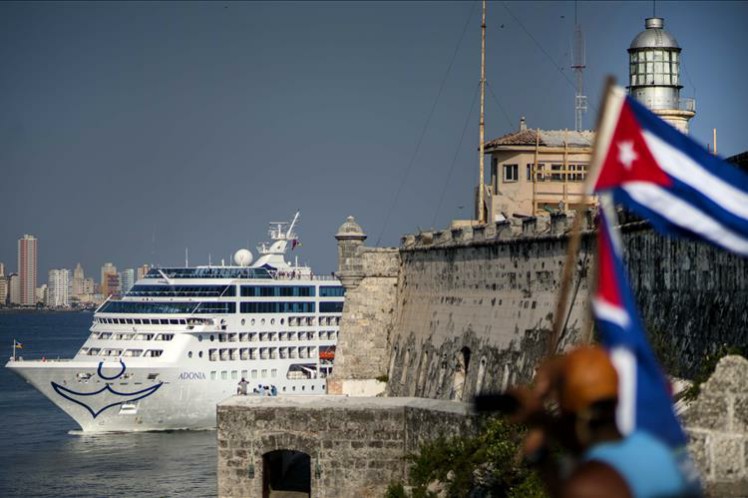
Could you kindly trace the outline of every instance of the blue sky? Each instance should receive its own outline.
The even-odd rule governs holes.
[[[15,271],[17,239],[27,232],[39,237],[40,284],[48,269],[83,264],[88,274],[97,275],[105,260],[124,268],[146,263],[181,264],[187,247],[192,265],[227,259],[234,250],[263,241],[268,220],[290,219],[297,208],[302,211],[298,257],[324,274],[336,267],[335,231],[348,215],[355,215],[374,243],[397,245],[402,234],[470,216],[477,173],[477,105],[473,105],[479,77],[480,5],[474,2],[362,2],[56,3],[0,3],[0,213],[0,260]],[[515,130],[522,115],[531,127],[550,129],[574,128],[573,91],[569,54],[574,21],[573,2],[488,2],[488,54],[487,139]],[[657,2],[657,12],[683,48],[685,97],[696,97],[698,113],[692,124],[692,136],[706,144],[717,127],[719,152],[728,156],[748,149],[743,123],[748,98],[745,93],[748,2]],[[650,2],[579,2],[578,13],[587,41],[586,89],[592,107],[585,124],[592,124],[605,74],[626,82],[627,47],[653,9]],[[408,168],[453,54],[454,61],[413,164]]]

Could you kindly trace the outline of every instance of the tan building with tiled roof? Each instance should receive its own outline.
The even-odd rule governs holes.
[[[561,209],[572,209],[582,205],[594,205],[595,198],[584,194],[584,182],[591,156],[594,132],[588,131],[579,132],[567,130],[540,130],[528,129],[522,117],[519,130],[485,143],[485,151],[491,158],[490,185],[486,185],[486,206],[489,221],[498,221],[503,216],[510,217],[514,214],[533,215]]]

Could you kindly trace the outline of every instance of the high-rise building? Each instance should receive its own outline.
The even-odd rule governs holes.
[[[9,304],[14,305],[21,305],[21,295],[20,276],[16,273],[11,273],[8,278],[9,296]]]
[[[8,300],[8,279],[4,276],[0,276],[0,306],[6,305]]]
[[[142,280],[140,279],[146,278],[145,277],[150,269],[150,265],[145,264],[137,268],[137,280]]]
[[[106,297],[114,293],[109,288],[110,275],[114,275],[116,277],[116,281],[119,282],[119,278],[117,275],[117,268],[111,262],[107,262],[102,266],[101,271],[101,294]]]
[[[35,293],[35,305],[38,303],[46,303],[48,300],[48,288],[47,284],[42,284],[41,286],[36,288]]]
[[[20,304],[25,305],[32,306],[36,304],[37,269],[37,239],[31,235],[25,234],[18,242],[18,268],[20,280]]]
[[[83,286],[85,278],[84,271],[80,263],[79,262],[73,272],[73,276],[71,282],[71,297],[80,297],[84,292]]]
[[[70,271],[66,269],[54,269],[49,271],[48,288],[48,292],[46,304],[50,307],[68,307],[70,303],[68,291],[69,289],[69,279]]]
[[[121,291],[123,295],[130,290],[133,286],[135,281],[135,269],[127,269],[122,272],[120,276],[121,284]]]
[[[105,280],[102,284],[102,293],[104,297],[114,296],[118,296],[121,294],[121,290],[120,273],[109,273],[105,275]]]
[[[4,306],[7,302],[8,294],[8,282],[5,276],[5,268],[3,263],[0,263],[0,306]]]
[[[85,278],[83,281],[83,292],[81,292],[85,295],[91,295],[95,294],[95,282],[93,278]]]

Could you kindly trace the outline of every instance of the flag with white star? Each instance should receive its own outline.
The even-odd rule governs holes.
[[[656,229],[666,234],[701,239],[738,254],[748,256],[748,174],[711,153],[699,144],[664,121],[618,87],[614,87],[606,98],[591,169],[591,190],[596,193],[611,191],[615,202],[649,220]]]

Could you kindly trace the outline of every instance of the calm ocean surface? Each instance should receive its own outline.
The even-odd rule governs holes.
[[[0,314],[0,356],[3,366],[0,371],[0,497],[34,496],[65,497],[154,496],[207,497],[216,495],[216,435],[214,431],[182,431],[151,433],[88,435],[76,434],[77,424],[24,381],[4,368],[10,354],[14,337],[23,344],[22,355],[28,358],[71,358],[87,337],[92,313],[66,313],[61,314]]]

